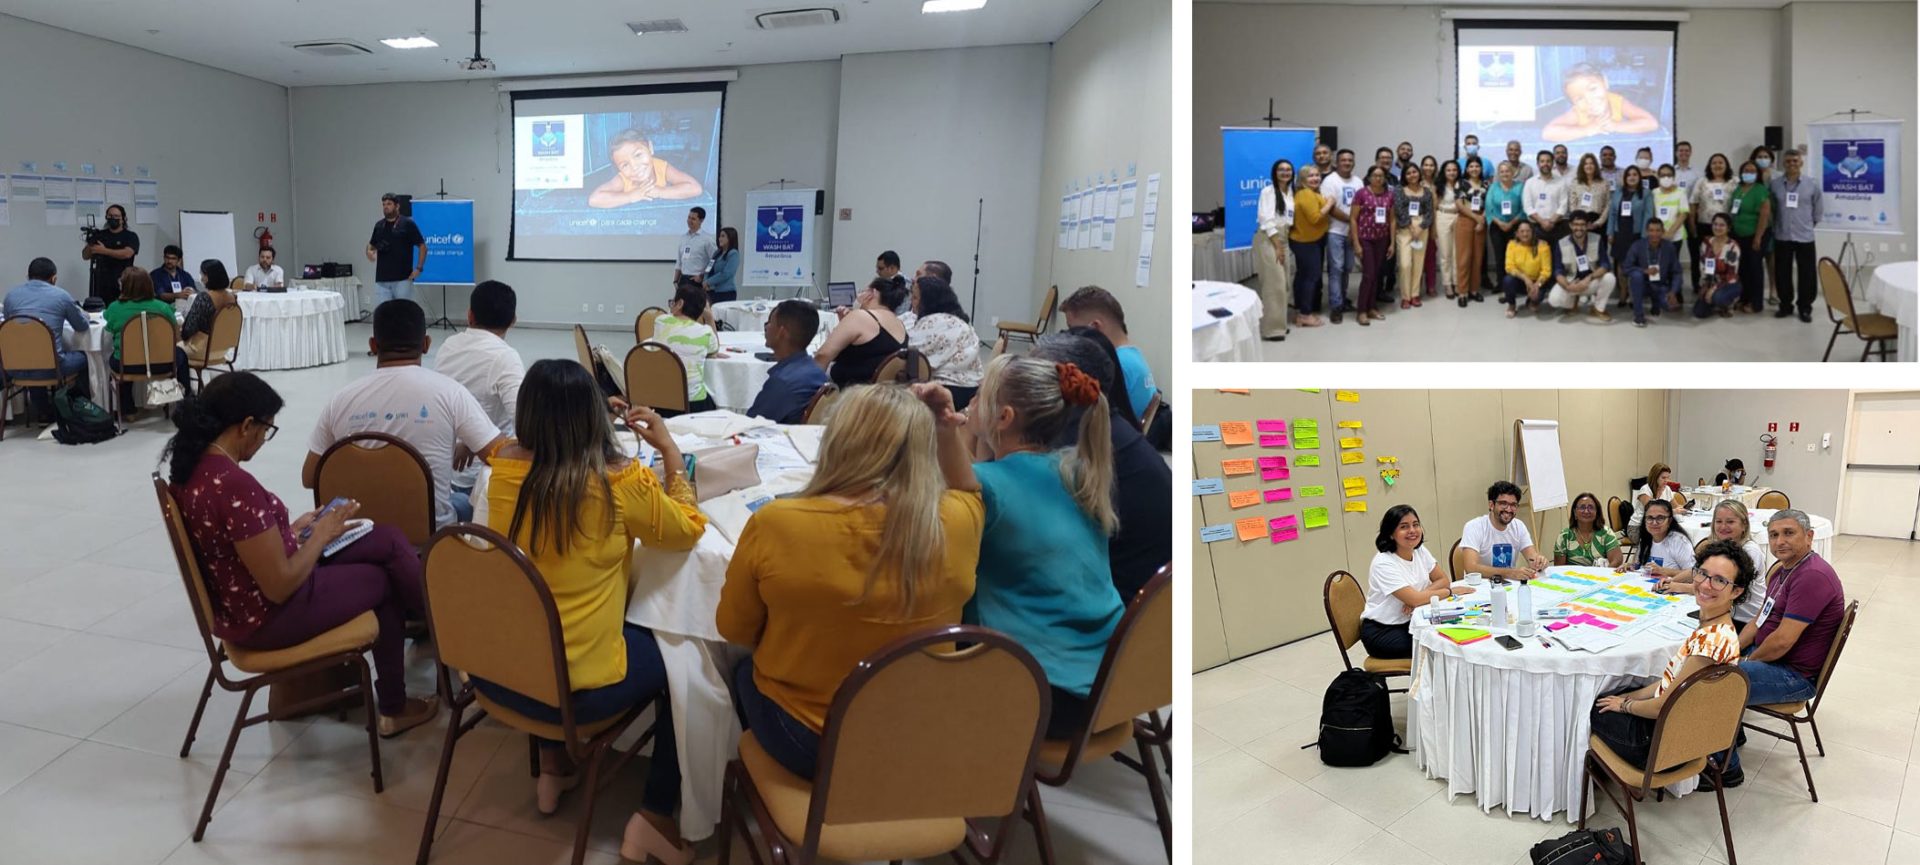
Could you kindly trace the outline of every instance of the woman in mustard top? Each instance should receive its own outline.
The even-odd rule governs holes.
[[[908,389],[892,385],[859,385],[847,390],[831,409],[813,479],[795,497],[776,499],[759,509],[744,527],[728,571],[715,621],[728,641],[754,650],[733,672],[734,699],[743,725],[766,754],[802,779],[814,777],[820,736],[836,690],[862,659],[893,640],[932,627],[959,623],[975,585],[985,508],[957,427],[965,421],[949,402],[934,412]],[[916,385],[915,390],[946,392],[937,385]]]
[[[1507,247],[1505,260],[1507,276],[1502,280],[1502,290],[1507,306],[1506,317],[1515,318],[1517,297],[1522,291],[1526,294],[1528,312],[1537,311],[1541,290],[1551,274],[1552,258],[1548,245],[1543,241],[1537,241],[1530,223],[1521,222]]]
[[[1326,234],[1331,224],[1331,204],[1318,193],[1321,177],[1318,168],[1309,165],[1301,174],[1301,182],[1294,192],[1294,219],[1288,238],[1289,247],[1295,261],[1293,295],[1298,314],[1297,324],[1302,327],[1319,327],[1326,322],[1318,315]]]
[[[584,724],[621,714],[665,689],[668,677],[652,632],[625,622],[629,567],[634,543],[667,550],[691,550],[707,526],[682,467],[682,457],[658,415],[643,406],[629,409],[626,424],[659,452],[668,472],[664,490],[653,470],[623,452],[592,374],[572,360],[538,360],[525,374],[514,419],[516,436],[489,459],[493,472],[489,490],[489,526],[511,538],[532,560],[552,593],[563,630],[575,721]],[[654,748],[640,811],[629,821],[621,853],[638,861],[650,854],[671,865],[686,865],[694,850],[682,840],[672,815],[679,804],[680,778],[670,707],[662,700],[654,722]],[[558,743],[542,742],[536,791],[538,808],[547,815],[557,810],[559,797],[575,780]],[[473,684],[486,698],[538,720],[559,724],[559,709],[476,677]]]

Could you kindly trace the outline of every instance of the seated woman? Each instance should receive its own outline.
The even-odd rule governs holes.
[[[1738,546],[1756,566],[1756,575],[1746,595],[1734,609],[1734,622],[1737,632],[1758,617],[1767,591],[1766,573],[1760,567],[1763,561],[1761,546],[1752,539],[1748,510],[1744,504],[1733,498],[1717,503],[1713,511],[1711,537],[1712,541],[1728,541]],[[1693,594],[1696,590],[1700,570],[1696,569],[1662,581],[1660,588],[1665,591]]]
[[[1643,566],[1648,575],[1665,578],[1678,577],[1687,573],[1694,567],[1693,543],[1684,530],[1676,524],[1673,505],[1666,499],[1651,499],[1648,504],[1641,531],[1635,547],[1631,566],[1626,564],[1616,565],[1616,569],[1623,572],[1633,566]]]
[[[204,355],[217,312],[237,303],[224,263],[217,259],[207,259],[201,263],[200,280],[204,291],[194,293],[180,327],[180,350],[176,352],[176,377],[185,392],[190,389],[191,372],[186,363],[186,357]]]
[[[1002,354],[988,364],[980,391],[968,411],[966,426],[976,437],[976,463],[969,468],[981,488],[986,511],[976,594],[968,609],[968,620],[1009,634],[1039,658],[1051,686],[1052,708],[1046,736],[1065,739],[1086,724],[1091,706],[1087,700],[1110,636],[1125,608],[1111,581],[1109,540],[1119,525],[1113,502],[1114,474],[1109,407],[1096,380],[1075,365]],[[1072,447],[1055,446],[1071,437]]]
[[[839,309],[841,320],[815,355],[815,360],[821,368],[828,371],[830,380],[841,387],[869,383],[887,358],[906,346],[908,339],[907,327],[893,312],[906,297],[907,289],[889,279],[876,279],[859,293],[853,310]]]
[[[917,317],[910,330],[909,342],[926,356],[933,371],[933,381],[949,389],[958,410],[964,411],[976,393],[983,374],[983,366],[979,355],[980,339],[950,286],[941,277],[921,276],[913,285],[913,312]]]
[[[1626,686],[1601,694],[1591,711],[1591,730],[1618,755],[1635,766],[1646,766],[1656,720],[1672,687],[1699,671],[1713,665],[1735,663],[1740,658],[1739,637],[1732,621],[1732,610],[1750,591],[1755,574],[1755,563],[1732,541],[1715,541],[1704,548],[1696,596],[1700,607],[1697,627],[1671,658],[1659,680],[1642,686]]]
[[[561,616],[575,722],[588,723],[619,715],[664,690],[668,678],[652,632],[625,622],[629,566],[635,542],[663,550],[690,550],[707,527],[682,467],[682,457],[658,414],[643,406],[627,408],[627,425],[659,452],[668,475],[664,486],[651,468],[627,456],[614,434],[605,403],[590,373],[572,359],[537,361],[525,374],[514,420],[515,437],[491,456],[488,525],[514,540],[536,566],[551,591]],[[682,840],[673,816],[679,804],[680,775],[670,707],[662,703],[654,721],[654,747],[641,807],[627,825],[621,854],[639,862],[650,854],[671,865],[686,865],[694,850]],[[561,743],[542,741],[536,793],[540,812],[551,815],[575,779]],[[560,723],[560,709],[475,677],[474,686],[491,700],[541,722]]]
[[[1725,463],[1721,472],[1717,473],[1714,481],[1714,485],[1744,485],[1746,480],[1746,472],[1743,461],[1738,458],[1729,458]]]
[[[379,621],[379,634],[372,648],[379,732],[390,737],[432,719],[438,712],[437,698],[407,698],[405,691],[404,642],[406,621],[424,617],[420,558],[400,529],[378,525],[370,533],[322,561],[323,548],[343,534],[359,503],[308,513],[290,521],[285,505],[242,467],[278,432],[273,422],[284,401],[268,384],[249,371],[219,375],[197,396],[184,398],[172,412],[178,431],[166,446],[170,485],[210,592],[213,635],[233,645],[267,652],[296,646],[372,610]]]
[[[1667,498],[1671,480],[1671,470],[1666,464],[1656,462],[1650,467],[1644,480],[1630,491],[1631,503],[1634,509],[1629,519],[1627,534],[1629,540],[1637,540],[1649,501]],[[1684,514],[1689,512],[1683,508],[1679,511]]]
[[[148,271],[138,266],[129,266],[122,275],[120,281],[121,294],[119,299],[107,305],[103,314],[106,327],[113,340],[113,350],[108,362],[114,371],[153,374],[173,373],[185,365],[185,353],[175,346],[173,363],[164,365],[124,367],[122,357],[124,331],[130,323],[136,323],[141,313],[146,313],[172,321],[175,314],[172,305],[155,297],[154,284]],[[120,382],[118,386],[118,406],[123,419],[132,420],[137,417],[131,382]]]
[[[1701,318],[1717,315],[1724,318],[1732,316],[1732,308],[1739,300],[1742,289],[1739,281],[1740,245],[1731,235],[1732,217],[1722,211],[1711,218],[1712,234],[1703,241],[1701,248],[1702,283],[1693,310],[1694,317]]]
[[[895,639],[931,627],[957,623],[974,588],[983,516],[981,497],[972,481],[969,460],[957,430],[962,418],[944,401],[933,413],[909,389],[892,386],[862,386],[849,389],[837,402],[823,434],[815,476],[796,496],[767,502],[746,524],[729,567],[716,617],[718,631],[730,642],[753,648],[753,655],[739,664],[731,679],[742,724],[773,759],[801,778],[814,777],[819,741],[836,690],[862,659]]]
[[[1622,537],[1607,526],[1596,495],[1584,491],[1573,500],[1570,524],[1561,534],[1554,548],[1555,564],[1560,566],[1573,565],[1603,565],[1617,567],[1621,565],[1624,557]]]
[[[1384,514],[1376,538],[1377,553],[1370,564],[1365,606],[1360,627],[1360,639],[1368,654],[1374,658],[1395,659],[1411,657],[1410,619],[1413,609],[1451,596],[1450,579],[1423,545],[1424,533],[1418,514],[1410,505],[1395,505]]]
[[[668,314],[656,317],[652,341],[664,344],[680,358],[686,375],[689,412],[710,411],[717,407],[704,382],[704,359],[722,355],[714,327],[701,320],[708,307],[707,290],[691,277],[683,277],[670,304]]]

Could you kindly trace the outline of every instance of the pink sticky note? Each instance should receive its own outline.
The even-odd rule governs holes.
[[[1283,419],[1262,419],[1255,422],[1258,432],[1284,433],[1287,432],[1287,422]]]
[[[1297,528],[1299,516],[1293,515],[1280,516],[1269,520],[1270,529],[1276,531],[1291,528]]]
[[[1276,433],[1278,434],[1261,435],[1259,438],[1259,445],[1264,448],[1285,448],[1289,447],[1289,439],[1287,433]]]
[[[1567,622],[1563,621],[1559,622],[1555,622],[1545,625],[1546,629],[1552,631],[1556,631],[1570,626]]]
[[[1283,468],[1287,467],[1287,462],[1285,456],[1264,456],[1257,458],[1257,462],[1260,468],[1264,469],[1273,468]]]
[[[1288,501],[1293,499],[1293,491],[1291,487],[1285,488],[1269,489],[1264,491],[1264,498],[1265,502]]]
[[[1262,470],[1262,481],[1290,480],[1290,470],[1285,468],[1270,468]]]
[[[1273,532],[1270,537],[1272,542],[1276,544],[1284,542],[1292,541],[1298,538],[1298,529],[1288,529]]]

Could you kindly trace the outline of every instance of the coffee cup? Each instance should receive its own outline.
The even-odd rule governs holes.
[[[1465,577],[1465,582],[1471,586],[1479,586],[1484,585],[1485,581],[1483,574],[1476,572],[1469,572]]]

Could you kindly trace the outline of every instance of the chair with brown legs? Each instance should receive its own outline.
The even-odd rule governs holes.
[[[427,863],[458,740],[488,717],[528,736],[533,774],[539,775],[536,737],[561,743],[573,764],[584,769],[584,794],[572,852],[572,865],[583,863],[596,797],[624,764],[653,739],[650,729],[624,752],[614,744],[655,700],[647,699],[626,712],[594,722],[575,722],[564,634],[553,595],[541,575],[520,549],[498,533],[478,524],[461,523],[435,533],[425,563],[424,589],[431,637],[438,651],[437,684],[442,698],[452,709],[416,860],[417,865]],[[473,686],[469,677],[482,679],[558,708],[560,724],[542,722],[496,704]]]
[[[212,367],[224,367],[227,372],[234,371],[241,334],[244,324],[244,311],[236,303],[216,312],[210,332],[205,339],[199,341],[197,346],[189,345],[187,352],[188,367],[194,374],[196,391],[205,385],[205,372]]]
[[[364,655],[378,637],[378,622],[373,612],[364,612],[344,624],[299,645],[271,651],[245,649],[224,643],[212,635],[213,609],[209,591],[187,533],[184,518],[165,481],[156,473],[151,478],[210,668],[180,752],[181,758],[187,758],[216,681],[225,690],[243,694],[212,782],[191,837],[196,843],[202,839],[242,730],[250,726],[332,707],[343,696],[358,696],[365,709],[375,793],[384,791],[371,674]],[[344,692],[330,692],[297,704],[251,716],[247,715],[257,691],[277,683],[296,680],[341,668],[357,674],[358,685]],[[251,676],[236,678],[228,677],[226,663]]]
[[[1785,493],[1778,490],[1770,490],[1760,496],[1755,505],[1755,509],[1767,509],[1776,510],[1791,508],[1790,497]]]
[[[1360,641],[1360,627],[1365,604],[1365,593],[1354,576],[1345,570],[1337,570],[1329,574],[1323,586],[1323,601],[1329,625],[1346,670],[1355,670],[1348,651]],[[1411,659],[1377,659],[1365,655],[1358,669],[1382,678],[1411,675]],[[1406,692],[1405,688],[1389,689],[1395,692]]]
[[[433,536],[436,518],[433,476],[424,457],[408,443],[392,435],[368,432],[351,435],[334,442],[320,457],[315,469],[314,506],[320,508],[340,496],[360,502],[359,517],[372,520],[376,525],[391,525],[401,529],[414,547],[423,549]]]
[[[1733,747],[1750,684],[1743,672],[1734,663],[1709,666],[1678,683],[1666,698],[1656,719],[1646,767],[1636,766],[1619,756],[1599,736],[1590,736],[1585,761],[1579,827],[1586,829],[1589,787],[1597,788],[1625,814],[1637,865],[1642,848],[1638,836],[1634,803],[1662,797],[1665,786],[1708,772],[1715,785],[1729,865],[1737,865],[1724,791],[1718,781],[1723,767],[1713,761],[1712,755]],[[1610,787],[1618,787],[1623,796],[1616,798]]]
[[[1465,560],[1461,550],[1462,539],[1456,539],[1449,551],[1449,578],[1453,583],[1462,579],[1465,566]]]
[[[142,313],[128,323],[122,332],[119,370],[110,372],[109,407],[117,424],[132,407],[119,405],[119,384],[124,383],[140,383],[173,379],[174,350],[177,339],[177,324],[171,317]],[[170,414],[170,407],[164,410]]]
[[[1856,619],[1859,602],[1855,600],[1847,605],[1841,625],[1835,636],[1816,682],[1816,691],[1811,701],[1747,706],[1748,710],[1787,724],[1790,735],[1742,721],[1744,728],[1785,740],[1790,740],[1795,744],[1811,800],[1817,802],[1818,798],[1799,728],[1804,724],[1810,728],[1815,738],[1817,751],[1821,757],[1825,755],[1824,748],[1814,716]]]
[[[80,379],[86,374],[84,370],[64,377],[58,374],[58,357],[57,338],[44,322],[29,316],[17,314],[6,318],[0,325],[0,402],[9,402],[27,388],[57,388]],[[0,422],[0,438],[4,433],[4,424]]]
[[[998,337],[996,341],[996,354],[1000,354],[1000,341],[1022,340],[1032,344],[1051,327],[1058,308],[1058,286],[1050,286],[1046,293],[1035,321],[1031,326],[1024,322],[1002,321],[997,325]]]
[[[1898,324],[1896,319],[1882,314],[1856,312],[1848,283],[1838,264],[1831,257],[1821,257],[1818,264],[1820,285],[1834,329],[1823,357],[1823,362],[1829,359],[1838,337],[1841,333],[1855,334],[1863,343],[1862,362],[1866,361],[1870,355],[1877,355],[1882,361],[1893,360],[1895,342],[1898,336]]]
[[[788,771],[759,745],[752,730],[741,735],[738,759],[728,765],[721,820],[719,863],[729,865],[736,831],[746,841],[753,862],[764,863],[750,827],[757,825],[771,861],[780,865],[809,865],[822,859],[853,861],[931,858],[947,854],[964,865],[963,848],[983,864],[999,860],[1030,790],[1051,704],[1045,674],[1029,652],[1004,634],[980,627],[955,625],[929,629],[896,640],[865,658],[837,690],[819,741],[818,769],[811,782]],[[974,826],[974,820],[993,823],[990,831]]]

